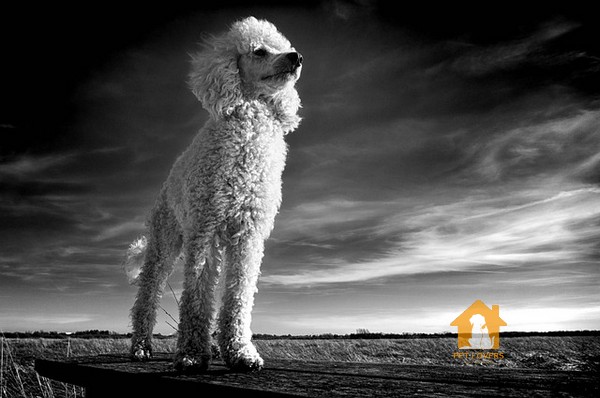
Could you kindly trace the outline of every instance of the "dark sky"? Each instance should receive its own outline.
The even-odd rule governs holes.
[[[62,330],[103,329],[127,331],[135,288],[128,285],[120,265],[129,242],[144,232],[144,220],[174,160],[186,147],[208,116],[185,85],[190,56],[203,34],[222,32],[235,20],[251,15],[274,22],[306,60],[298,87],[303,102],[301,127],[287,138],[290,148],[284,179],[283,204],[266,251],[253,320],[255,333],[347,333],[359,328],[388,332],[451,330],[450,322],[476,299],[499,305],[508,330],[600,329],[600,55],[596,12],[567,3],[564,8],[522,9],[503,2],[472,7],[425,5],[408,9],[393,2],[357,1],[325,1],[244,6],[232,2],[183,8],[146,5],[136,9],[108,6],[12,6],[3,10],[0,130],[0,330]],[[169,292],[163,299],[163,307],[176,317],[175,300]],[[177,295],[181,292],[181,270],[172,276],[171,285]],[[161,315],[156,331],[172,332]]]

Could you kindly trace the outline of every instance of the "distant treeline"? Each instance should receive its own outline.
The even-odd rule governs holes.
[[[302,335],[283,335],[261,334],[254,334],[253,338],[259,340],[292,339],[406,339],[449,338],[457,338],[457,333],[446,332],[442,333],[376,333],[370,332],[368,333],[334,334]],[[600,330],[581,330],[577,331],[560,331],[538,332],[526,332],[514,331],[500,332],[501,338],[536,336],[600,336]]]
[[[64,332],[48,331],[36,331],[14,332],[3,332],[2,336],[6,338],[54,338],[58,339],[75,338],[113,338],[128,337],[126,335],[106,330],[86,330],[84,331],[80,331],[68,333]]]
[[[340,334],[327,334],[296,335],[254,334],[253,338],[257,340],[279,340],[283,339],[292,340],[355,339],[414,339],[457,338],[457,333],[446,332],[442,333],[388,333],[360,332],[362,333]],[[86,330],[69,333],[49,331],[4,332],[0,335],[5,338],[51,338],[58,339],[75,338],[92,339],[90,338],[100,339],[104,338],[108,339],[131,338],[131,333],[124,334],[106,330]],[[514,331],[500,332],[501,338],[536,336],[600,336],[600,330],[580,330],[577,331],[524,332]],[[174,336],[166,335],[156,334],[153,338],[170,338]]]

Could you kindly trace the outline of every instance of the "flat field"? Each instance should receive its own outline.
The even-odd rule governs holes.
[[[461,366],[493,368],[586,371],[600,371],[600,336],[529,336],[502,338],[499,351],[470,351],[468,357],[464,350],[458,355],[455,338],[354,339],[282,339],[256,340],[255,344],[268,365],[269,359],[293,359],[301,361],[386,363],[399,364]],[[25,339],[2,339],[2,349],[0,355],[0,397],[83,397],[82,388],[41,378],[33,369],[34,358],[58,359],[79,356],[91,356],[103,354],[121,354],[129,352],[129,340],[120,338],[84,339],[76,338],[64,339],[29,338]],[[155,352],[174,352],[175,338],[155,339]]]

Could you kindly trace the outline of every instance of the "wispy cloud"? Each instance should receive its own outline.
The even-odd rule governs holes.
[[[303,271],[265,275],[261,280],[266,283],[290,285],[309,285],[333,283],[357,282],[394,276],[479,269],[500,270],[504,267],[525,267],[535,264],[569,264],[588,261],[594,251],[593,242],[600,237],[597,229],[585,222],[591,219],[600,218],[600,208],[596,205],[600,199],[600,188],[590,187],[555,193],[551,196],[531,200],[530,193],[520,191],[518,200],[515,192],[511,192],[511,199],[506,197],[462,200],[458,202],[418,209],[411,212],[392,215],[380,224],[371,227],[371,231],[382,238],[398,235],[397,243],[387,248],[388,254],[366,260],[353,262],[332,257],[329,262],[310,267]],[[514,202],[508,206],[507,200]]]
[[[38,156],[30,155],[22,155],[18,157],[0,162],[0,176],[4,175],[12,177],[32,177],[51,168],[61,166],[71,162],[74,158],[74,154],[66,153],[62,153],[60,154],[42,155]]]
[[[294,263],[275,272],[267,267],[262,281],[270,284],[303,285],[357,282],[400,275],[469,270],[489,270],[540,264],[569,264],[588,261],[595,252],[591,242],[600,237],[595,228],[600,211],[597,207],[600,191],[593,183],[599,179],[598,159],[600,110],[564,111],[570,107],[547,107],[545,117],[538,117],[535,104],[528,104],[534,112],[518,121],[500,125],[504,118],[487,126],[473,122],[476,127],[466,130],[452,126],[446,131],[441,123],[400,120],[369,129],[358,127],[342,136],[328,139],[323,143],[302,148],[308,160],[302,174],[308,182],[295,188],[302,200],[284,208],[278,218],[270,250],[267,255],[279,264],[285,264],[285,258],[295,258]],[[382,196],[386,178],[389,185],[399,185]],[[377,195],[370,196],[364,187],[376,186]],[[416,173],[421,178],[422,186],[411,181]]]
[[[88,322],[94,319],[93,315],[85,314],[57,315],[33,315],[21,314],[19,315],[4,315],[0,316],[0,322],[4,324],[26,324],[30,323],[38,325],[45,328],[50,327],[54,327],[62,325],[75,324]]]
[[[142,220],[135,220],[133,221],[127,221],[115,224],[111,224],[101,230],[101,232],[92,239],[95,241],[103,241],[112,238],[127,235],[130,237],[137,233],[138,234],[145,230],[145,222]]]
[[[479,76],[513,68],[524,62],[537,63],[565,62],[565,59],[553,60],[541,51],[547,44],[580,26],[576,23],[564,20],[547,22],[523,38],[490,46],[480,46],[469,43],[461,43],[464,51],[451,64],[451,69],[471,75]],[[572,54],[573,58],[582,54]]]
[[[559,177],[587,176],[587,180],[599,177],[593,175],[598,161],[597,149],[600,145],[600,138],[598,127],[600,123],[600,110],[578,112],[574,114],[556,118],[551,118],[547,121],[518,127],[493,137],[487,142],[475,144],[469,149],[472,155],[476,160],[470,171],[482,175],[487,181],[501,179],[536,177],[552,175]]]

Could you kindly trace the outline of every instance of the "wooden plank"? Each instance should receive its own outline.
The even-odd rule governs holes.
[[[564,396],[600,396],[598,376],[590,372],[533,370],[527,369],[504,369],[469,366],[446,366],[357,363],[304,362],[289,360],[270,360],[261,372],[247,373],[230,372],[222,363],[213,364],[208,372],[195,375],[184,374],[173,369],[170,357],[166,355],[159,355],[149,362],[132,362],[126,356],[102,355],[103,356],[75,358],[68,361],[36,360],[36,369],[41,375],[60,381],[85,387],[89,397],[99,396],[124,397],[165,394],[185,394],[194,393],[199,396],[213,396],[229,394],[242,394],[246,397],[396,397],[409,395],[432,396],[476,396],[486,395],[520,397],[557,395]]]

